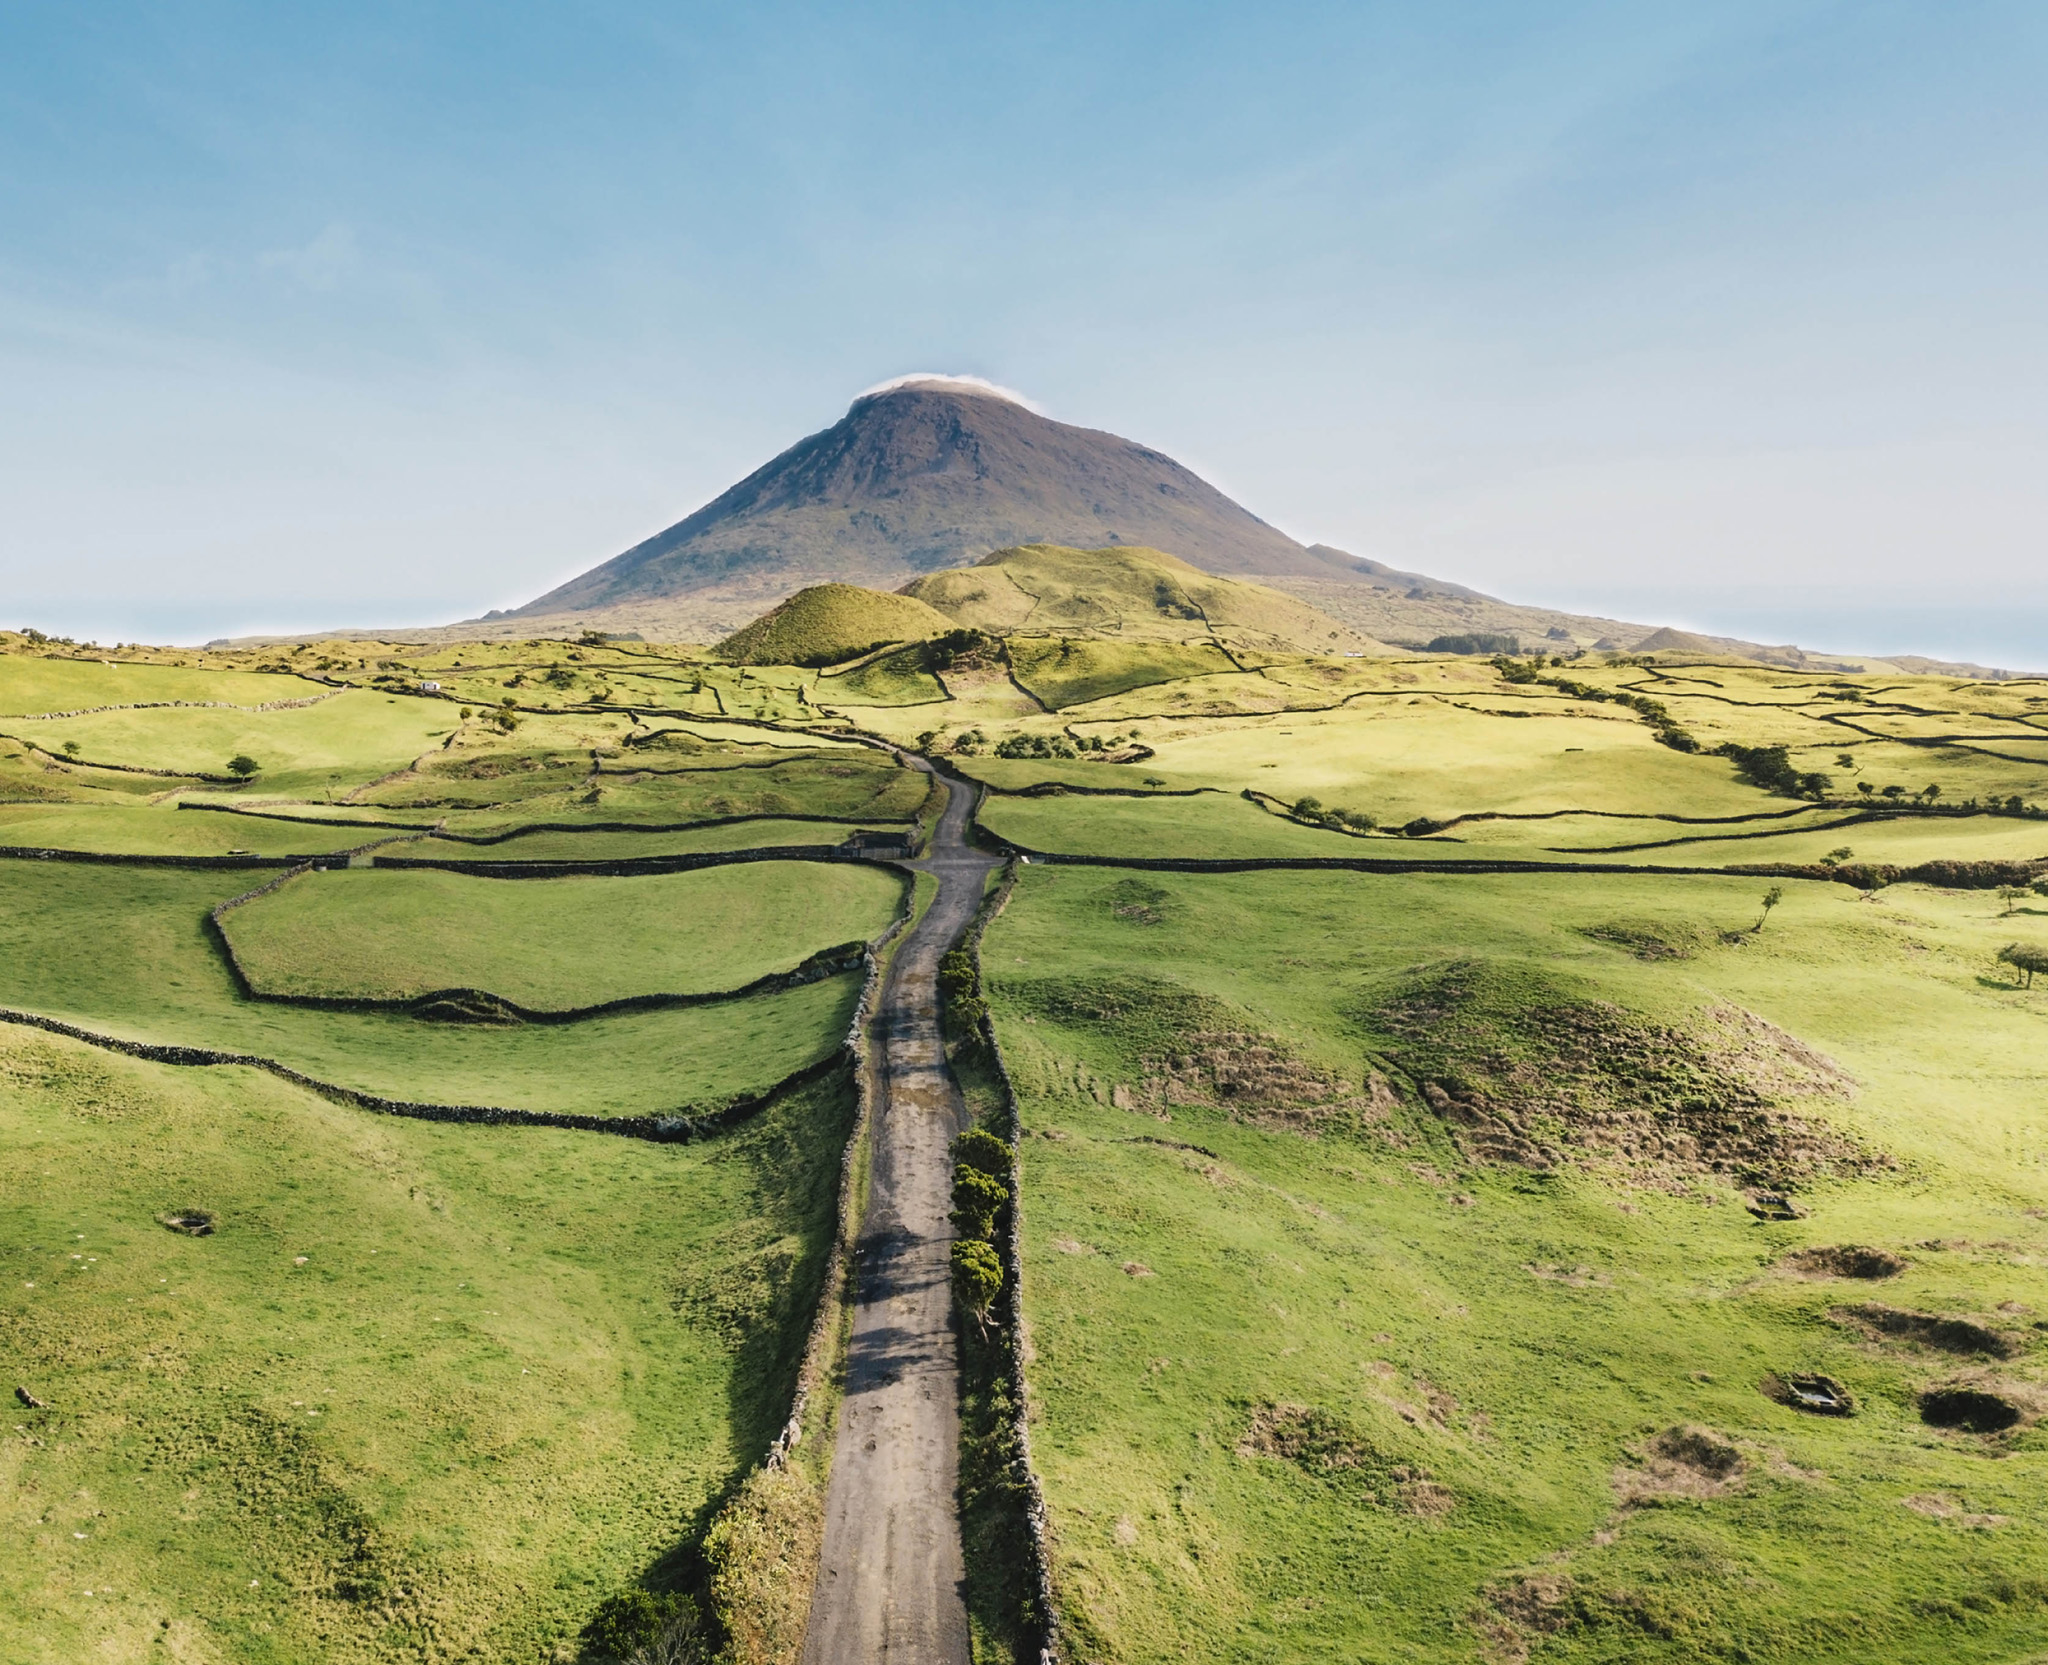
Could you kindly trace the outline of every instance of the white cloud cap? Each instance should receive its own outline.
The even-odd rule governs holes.
[[[918,372],[895,377],[867,388],[857,395],[855,402],[904,388],[934,388],[956,393],[998,398],[1014,403],[1037,414],[1044,414],[1039,406],[1021,393],[981,377],[930,372]]]

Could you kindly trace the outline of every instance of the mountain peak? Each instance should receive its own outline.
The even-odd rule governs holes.
[[[918,372],[865,391],[837,423],[798,442],[682,521],[509,615],[530,617],[647,607],[745,619],[808,585],[834,581],[890,590],[926,573],[969,563],[995,550],[1040,543],[1086,548],[1138,544],[1165,550],[1211,573],[1329,576],[1332,568],[1165,454],[1109,433],[1054,421],[1010,389],[973,377]]]
[[[1040,415],[1042,411],[1036,403],[1017,391],[980,377],[933,372],[914,372],[879,383],[858,394],[849,408],[849,414],[864,402],[904,390],[946,393],[967,397],[981,397],[999,399]]]

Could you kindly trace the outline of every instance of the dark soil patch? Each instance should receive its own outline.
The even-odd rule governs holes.
[[[1794,1251],[1783,1257],[1779,1264],[1789,1270],[1811,1276],[1838,1277],[1862,1280],[1881,1280],[1895,1276],[1905,1270],[1908,1263],[1903,1257],[1881,1248],[1853,1245],[1813,1247]]]
[[[1615,1486],[1624,1504],[1652,1505],[1666,1498],[1705,1498],[1721,1495],[1739,1486],[1747,1472],[1744,1459],[1734,1444],[1713,1430],[1686,1423],[1666,1429],[1647,1441],[1640,1453],[1640,1465],[1616,1470]]]
[[[190,1236],[203,1236],[212,1235],[216,1228],[216,1218],[211,1212],[200,1209],[177,1209],[159,1216],[157,1221],[167,1229]]]
[[[1384,1079],[1374,1074],[1360,1085],[1297,1057],[1282,1040],[1256,1029],[1253,1014],[1164,979],[1129,977],[1091,981],[1002,982],[1001,992],[1047,1020],[1100,1034],[1121,1056],[1126,1079],[1113,1085],[1110,1098],[1118,1108],[1164,1117],[1173,1106],[1221,1108],[1237,1121],[1301,1133],[1353,1130],[1384,1120],[1399,1102]]]
[[[1638,1181],[1682,1190],[1690,1177],[1711,1175],[1773,1191],[1823,1175],[1864,1172],[1893,1165],[1822,1122],[1787,1108],[1793,1101],[1845,1097],[1852,1083],[1831,1061],[1760,1018],[1732,1006],[1711,1007],[1685,1028],[1661,1023],[1584,993],[1580,985],[1546,970],[1507,962],[1464,961],[1414,974],[1392,995],[1362,1015],[1387,1040],[1384,1052],[1415,1079],[1427,1101],[1474,1158],[1544,1168],[1567,1162],[1622,1168]]]
[[[1591,940],[1626,950],[1640,960],[1648,961],[1689,959],[1712,939],[1695,927],[1672,923],[1618,920],[1579,928],[1579,934]]]
[[[1325,1124],[1359,1125],[1381,1118],[1394,1101],[1383,1085],[1378,1098],[1291,1055],[1275,1038],[1245,1030],[1202,1030],[1183,1035],[1173,1051],[1145,1054],[1138,1059],[1139,1081],[1113,1089],[1113,1102],[1121,1108],[1149,1111],[1170,1105],[1222,1107],[1235,1119],[1261,1126],[1309,1132]]]
[[[1982,1388],[1953,1385],[1930,1389],[1921,1395],[1919,1406],[1923,1422],[1930,1426],[1980,1434],[2000,1433],[2019,1424],[2025,1415],[2023,1407],[2001,1394]]]
[[[1855,1402],[1852,1395],[1834,1378],[1822,1375],[1801,1374],[1784,1376],[1768,1375],[1760,1386],[1766,1396],[1789,1408],[1819,1415],[1848,1416],[1855,1414]]]
[[[1103,893],[1103,899],[1114,917],[1136,925],[1155,925],[1165,922],[1168,916],[1169,891],[1134,877],[1122,880]]]
[[[1841,1321],[1852,1323],[1875,1335],[1911,1342],[1938,1351],[1961,1354],[1982,1354],[2002,1359],[2016,1357],[2024,1348],[2018,1336],[1966,1318],[1920,1313],[1872,1302],[1842,1309],[1835,1315]]]
[[[1398,1462],[1373,1447],[1363,1434],[1335,1414],[1318,1408],[1286,1403],[1257,1404],[1235,1448],[1239,1457],[1282,1460],[1317,1478],[1358,1485],[1379,1505],[1425,1516],[1440,1516],[1455,1506],[1455,1497],[1423,1468]]]

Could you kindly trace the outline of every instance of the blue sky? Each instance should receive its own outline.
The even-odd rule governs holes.
[[[1286,531],[1519,598],[1830,646],[2048,663],[2048,269],[2048,7],[2015,3],[843,6],[57,4],[12,0],[0,22],[0,619],[116,639],[450,619],[521,601],[676,519],[886,377],[920,369],[979,374],[1023,390],[1054,416],[1127,434],[1179,456]]]

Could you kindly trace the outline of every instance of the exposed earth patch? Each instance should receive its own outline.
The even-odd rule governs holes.
[[[1790,1252],[1780,1260],[1779,1265],[1798,1274],[1815,1277],[1837,1277],[1861,1280],[1881,1280],[1896,1276],[1905,1270],[1908,1263],[1903,1257],[1884,1249],[1858,1245],[1813,1246]]]
[[[1316,1407],[1286,1403],[1264,1403],[1256,1406],[1234,1449],[1240,1457],[1273,1459],[1285,1462],[1316,1478],[1358,1485],[1377,1505],[1427,1517],[1441,1516],[1455,1507],[1455,1497],[1424,1468],[1398,1461],[1374,1447],[1365,1435],[1336,1414]]]
[[[1567,1164],[1622,1170],[1635,1182],[1683,1191],[1691,1180],[1713,1176],[1743,1185],[1781,1187],[1827,1175],[1876,1171],[1892,1163],[1820,1120],[1786,1107],[1794,1102],[1845,1098],[1853,1083],[1832,1061],[1754,1014],[1729,1005],[1713,1005],[1685,1026],[1662,1023],[1584,993],[1574,983],[1542,969],[1505,962],[1466,960],[1410,973],[1390,996],[1369,1007],[1364,1017],[1387,1040],[1383,1052],[1408,1076],[1472,1158],[1542,1169]]]

